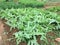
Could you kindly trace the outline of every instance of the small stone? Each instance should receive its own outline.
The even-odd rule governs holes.
[[[60,38],[56,38],[55,41],[60,42]]]
[[[0,35],[0,40],[1,42],[2,38]]]

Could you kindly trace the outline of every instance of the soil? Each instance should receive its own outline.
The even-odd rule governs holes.
[[[4,35],[4,25],[0,19],[0,45],[6,45],[7,44],[8,45],[8,42],[6,41],[7,37],[7,35]]]
[[[10,31],[10,27],[4,23],[6,21],[4,20],[0,20],[0,45],[16,45],[14,42],[14,40],[12,41],[13,40],[9,41],[8,39],[12,38],[12,34],[17,31],[15,29],[10,32],[9,29]],[[6,33],[9,32],[8,34]]]
[[[51,7],[60,6],[60,3],[54,2],[56,3],[46,3],[44,7],[44,9],[51,8]]]

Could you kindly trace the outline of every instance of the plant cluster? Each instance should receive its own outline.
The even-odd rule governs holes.
[[[14,8],[15,9],[20,8],[24,8],[25,6],[19,3],[20,4],[16,4],[15,2],[0,2],[0,10],[5,9],[3,10],[8,9]]]
[[[18,30],[19,31],[13,34],[15,36],[16,42],[17,45],[21,42],[23,41],[27,43],[27,45],[39,45],[37,41],[37,36],[41,36],[40,39],[41,40],[46,40],[46,36],[47,32],[49,32],[55,29],[56,26],[60,25],[59,22],[60,24],[60,16],[55,13],[54,13],[40,9],[34,8],[28,8],[14,9],[13,8],[11,9],[1,10],[0,13],[0,18],[3,19],[7,20],[7,22],[4,22],[11,27],[11,31],[13,27],[14,28],[17,28]],[[57,24],[57,25],[54,23],[55,21]]]
[[[44,1],[39,2],[39,1],[34,0],[30,1],[32,0],[25,1],[27,0],[22,0],[18,1],[18,3],[11,1],[13,2],[0,2],[0,11],[1,9],[5,9],[9,8],[7,9],[15,8],[18,9],[16,8],[20,8],[31,7],[43,7],[45,3]]]
[[[0,2],[4,2],[6,0],[0,0]]]
[[[46,9],[53,12],[59,12],[60,10],[60,6],[56,6],[54,7]]]
[[[19,2],[26,6],[27,7],[43,7],[45,3],[45,1],[35,0],[20,0]]]

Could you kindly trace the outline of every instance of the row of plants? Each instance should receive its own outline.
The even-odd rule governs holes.
[[[0,2],[4,2],[6,0],[0,0]]]
[[[40,2],[36,0],[31,0],[33,1],[29,0],[27,1],[25,0],[19,0],[21,1],[17,1],[17,3],[13,1],[11,2],[4,2],[6,1],[0,2],[0,10],[3,9],[9,8],[7,9],[15,8],[19,8],[32,7],[43,7],[45,3],[45,1],[42,1]]]
[[[54,7],[46,9],[53,12],[59,12],[60,10],[60,6],[56,6]]]
[[[17,32],[13,34],[15,39],[16,39],[16,45],[18,45],[20,42],[24,42],[23,41],[27,43],[27,45],[39,45],[39,43],[37,41],[37,36],[41,36],[40,39],[41,40],[45,41],[46,43],[47,41],[46,42],[47,38],[46,40],[46,34],[51,31],[54,30],[59,30],[60,28],[60,15],[58,15],[55,13],[45,10],[34,8],[25,8],[13,9],[14,8],[10,9],[2,10],[0,12],[0,17],[1,19],[5,19],[7,21],[5,23],[10,26],[10,32],[14,27],[14,29],[17,28],[18,32]]]
[[[43,7],[46,1],[44,0],[20,0],[19,2],[23,4],[28,7],[30,6],[33,7]]]
[[[0,2],[0,10],[4,9],[3,10],[7,9],[16,8],[16,9],[19,8],[23,8],[27,7],[22,4],[21,3],[17,4],[14,2]]]

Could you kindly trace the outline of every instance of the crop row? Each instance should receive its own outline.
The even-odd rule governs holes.
[[[8,8],[9,9],[14,8],[18,9],[16,8],[22,8],[31,7],[35,8],[33,7],[43,7],[45,3],[44,1],[40,1],[42,2],[31,0],[33,1],[27,0],[29,1],[23,0],[18,1],[17,3],[13,2],[0,2],[0,10],[3,9],[7,9]]]

